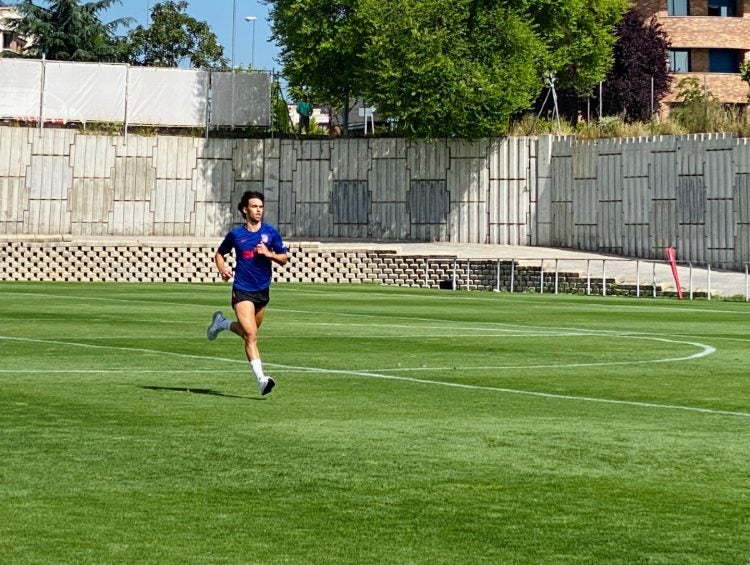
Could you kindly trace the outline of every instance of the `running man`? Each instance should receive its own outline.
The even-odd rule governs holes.
[[[266,395],[275,387],[275,381],[263,372],[257,340],[257,335],[263,319],[266,307],[270,300],[269,291],[272,280],[272,261],[282,266],[288,262],[288,252],[278,231],[271,225],[262,222],[264,210],[264,196],[261,192],[245,191],[238,205],[238,209],[245,220],[244,224],[233,229],[227,234],[215,253],[214,260],[222,280],[226,282],[233,276],[232,303],[237,321],[233,322],[225,318],[221,311],[214,312],[212,321],[207,330],[208,340],[214,340],[222,330],[229,330],[244,339],[246,355],[256,379],[261,395]],[[233,250],[236,262],[235,273],[227,264],[224,257]]]

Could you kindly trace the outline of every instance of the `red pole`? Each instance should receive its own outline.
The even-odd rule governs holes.
[[[679,299],[683,299],[683,295],[679,279],[677,268],[676,255],[676,251],[672,246],[665,248],[665,252],[666,258],[670,265],[673,277],[675,281],[678,295]]]

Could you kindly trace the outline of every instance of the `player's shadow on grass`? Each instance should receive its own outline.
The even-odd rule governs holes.
[[[225,393],[211,389],[186,387],[170,387],[150,385],[139,385],[139,388],[158,391],[179,392],[186,392],[194,394],[218,396],[230,398],[235,398],[255,400],[266,400],[263,398],[235,395]]]

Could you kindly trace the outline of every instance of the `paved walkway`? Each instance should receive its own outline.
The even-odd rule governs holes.
[[[393,250],[401,254],[424,256],[448,256],[463,259],[513,259],[524,265],[541,265],[546,273],[552,276],[556,268],[561,272],[576,272],[584,276],[588,273],[591,278],[615,278],[618,284],[641,284],[643,293],[650,293],[654,283],[665,291],[675,291],[677,287],[670,268],[666,261],[639,260],[589,252],[555,248],[520,246],[436,243],[372,243],[356,241],[352,242],[317,242],[321,249],[370,249]],[[704,264],[696,265],[678,264],[678,274],[684,297],[688,298],[691,292],[710,292],[711,295],[724,297],[741,296],[748,299],[750,290],[748,276],[743,272],[732,272],[710,269]]]

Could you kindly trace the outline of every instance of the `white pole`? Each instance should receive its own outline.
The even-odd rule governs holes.
[[[252,23],[252,36],[251,53],[251,57],[250,68],[254,70],[255,69],[254,62],[255,40],[255,23],[257,18],[254,16],[245,16],[245,21]]]
[[[650,109],[650,119],[653,119],[654,109],[655,106],[654,101],[654,78],[652,75],[651,80],[651,88]]]
[[[640,298],[640,261],[636,259],[636,297]]]
[[[252,39],[251,60],[251,67],[254,71],[255,66],[254,65],[255,39],[255,30],[256,26],[255,22],[257,18],[253,17],[252,22],[253,22],[252,29]]]
[[[233,0],[233,8],[232,31],[232,35],[231,58],[231,69],[233,73],[235,69],[235,58],[236,36],[236,19],[237,15],[236,0]]]

